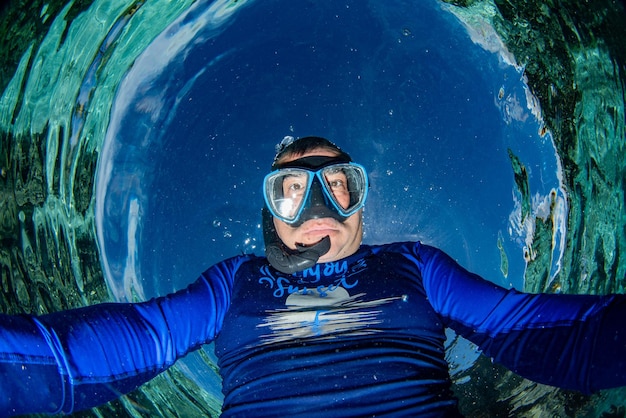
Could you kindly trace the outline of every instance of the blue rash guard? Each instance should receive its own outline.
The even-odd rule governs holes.
[[[210,341],[215,341],[225,397],[222,416],[358,416],[459,416],[444,356],[445,327],[449,327],[480,346],[485,354],[519,374],[539,382],[585,392],[626,385],[626,295],[599,296],[577,295],[532,295],[504,289],[468,272],[440,250],[418,243],[401,243],[379,246],[362,246],[356,254],[340,261],[323,264],[289,276],[277,272],[262,257],[239,256],[214,265],[184,291],[138,304],[103,304],[41,316],[0,316],[0,415],[41,412],[66,413],[99,405],[131,390],[171,366],[178,358]]]

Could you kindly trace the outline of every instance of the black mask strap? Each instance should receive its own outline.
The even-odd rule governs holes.
[[[330,250],[331,242],[328,236],[324,237],[321,241],[311,246],[306,247],[298,245],[296,250],[289,249],[279,238],[273,222],[273,218],[267,208],[263,208],[262,213],[266,257],[271,266],[282,273],[291,274],[314,266],[317,262],[319,258]]]

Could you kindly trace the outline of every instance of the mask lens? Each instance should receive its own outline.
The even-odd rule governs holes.
[[[363,206],[367,192],[367,177],[365,171],[361,166],[351,163],[346,163],[329,166],[322,169],[319,175],[323,180],[328,195],[332,200],[338,212],[344,216],[349,216],[355,212]]]
[[[275,216],[287,222],[291,222],[297,219],[307,195],[313,173],[302,169],[283,169],[278,171],[271,173],[266,177],[264,188],[265,198],[269,208]]]

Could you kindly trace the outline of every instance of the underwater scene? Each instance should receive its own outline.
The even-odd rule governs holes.
[[[9,2],[1,6],[0,125],[0,312],[41,314],[108,301],[141,301],[185,288],[213,263],[243,253],[264,254],[261,218],[263,177],[269,172],[276,145],[286,136],[324,136],[334,141],[368,170],[371,187],[364,212],[365,244],[418,240],[443,249],[466,268],[499,285],[528,292],[599,294],[626,292],[625,108],[626,94],[626,11],[620,1],[428,0],[347,1],[223,0],[103,0]],[[450,332],[447,343],[447,359],[462,413],[469,417],[626,417],[626,389],[606,390],[593,395],[557,389],[523,379],[481,355],[472,344]],[[75,416],[219,416],[222,399],[221,383],[211,345],[187,355],[168,371],[116,401]]]

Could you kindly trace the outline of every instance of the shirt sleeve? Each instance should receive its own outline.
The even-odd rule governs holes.
[[[444,253],[434,248],[419,244],[416,251],[416,261],[420,266],[425,289],[433,307],[444,319],[447,325],[461,335],[478,345],[484,354],[522,376],[541,383],[588,393],[612,387],[626,386],[626,326],[623,320],[626,316],[626,295],[610,295],[606,296],[551,294],[528,294],[500,287],[465,270]]]
[[[111,303],[97,305],[40,316],[0,316],[0,415],[17,415],[29,413],[67,413],[96,406],[116,398],[136,388],[169,367],[179,358],[213,340],[221,328],[224,316],[230,304],[234,274],[246,257],[237,257],[215,265],[202,274],[198,280],[185,289],[170,295],[139,303]]]

